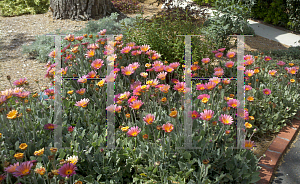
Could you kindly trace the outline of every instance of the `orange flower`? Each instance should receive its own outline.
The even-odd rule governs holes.
[[[124,115],[127,117],[125,118],[130,118],[131,115],[129,114]]]
[[[35,157],[36,156],[40,156],[44,154],[44,148],[42,148],[42,149],[34,152]]]
[[[146,125],[148,125],[152,124],[155,119],[155,116],[151,114],[147,114],[149,115],[145,115],[147,116],[142,119],[148,124]]]
[[[176,118],[177,116],[177,112],[178,114],[177,110],[173,110],[175,111],[171,111],[170,115],[169,113],[170,117]]]
[[[143,137],[144,139],[148,139],[148,135],[146,134],[144,134]]]
[[[255,99],[251,96],[250,96],[246,99],[251,102]]]
[[[23,144],[20,144],[19,148],[22,150],[26,150],[28,146],[27,145],[26,143],[21,143]]]
[[[168,124],[163,124],[162,129],[166,132],[170,133],[174,128],[174,126],[170,123],[166,123]]]
[[[252,127],[252,124],[248,123],[247,121],[245,124],[245,127],[249,129],[250,128]]]
[[[85,55],[87,58],[90,58],[94,56],[95,55],[95,51],[96,50],[92,49],[88,51],[87,52]]]
[[[138,110],[144,103],[140,100],[136,100],[132,102],[129,106],[133,109]]]
[[[161,102],[166,102],[167,100],[166,96],[165,98],[164,96],[161,100]]]

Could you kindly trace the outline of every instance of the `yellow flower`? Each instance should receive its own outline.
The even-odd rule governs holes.
[[[290,79],[290,82],[293,83],[296,81],[294,79]]]
[[[71,95],[73,94],[74,90],[72,90],[70,91],[66,92]]]
[[[254,117],[253,116],[249,116],[249,117],[250,120],[254,120]]]
[[[22,150],[26,150],[28,146],[26,143],[21,143],[23,144],[20,144],[19,148]]]
[[[125,126],[127,127],[123,127],[120,129],[124,132],[127,132],[129,128],[129,126]]]
[[[197,65],[198,63],[199,62],[194,62],[194,65]]]
[[[73,184],[82,184],[82,182],[80,181],[78,181]]]
[[[24,154],[22,153],[17,153],[13,156],[17,159],[22,159],[24,156]]]
[[[250,96],[246,99],[251,102],[255,99],[251,96]]]
[[[249,129],[250,128],[252,127],[252,124],[248,123],[247,121],[245,124],[245,127]]]
[[[17,117],[18,111],[14,110],[10,111],[7,115],[7,118],[10,119],[15,119]]]
[[[98,86],[103,87],[105,82],[105,79],[102,79],[101,81],[97,83]]]
[[[44,154],[44,148],[42,149],[34,152],[35,157],[36,156],[40,156]]]
[[[256,74],[260,72],[260,70],[259,69],[255,69],[254,72]]]
[[[34,98],[38,96],[38,93],[35,93],[32,97]]]
[[[144,65],[148,68],[152,66],[150,65],[152,64],[148,63]]]
[[[294,66],[294,63],[289,63],[288,62],[289,66]]]
[[[2,133],[0,133],[0,139],[2,137]]]
[[[73,164],[75,165],[78,161],[78,156],[73,155],[73,156],[68,157],[67,161],[68,161]]]

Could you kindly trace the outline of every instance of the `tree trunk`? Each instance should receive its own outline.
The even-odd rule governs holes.
[[[109,0],[50,0],[50,8],[53,13],[53,18],[56,19],[62,19],[81,20],[85,20],[98,19],[106,17],[112,15],[110,14],[116,12],[119,14],[118,19],[118,21],[124,18],[128,18],[127,16],[114,7],[113,3]]]

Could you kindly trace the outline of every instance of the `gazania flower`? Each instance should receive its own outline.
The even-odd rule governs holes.
[[[137,125],[136,127],[132,127],[128,130],[127,135],[130,137],[136,137],[141,131],[141,130]]]
[[[134,69],[132,67],[128,66],[126,67],[121,70],[123,75],[128,75],[126,76],[133,74],[134,73]]]
[[[209,63],[210,61],[210,59],[208,58],[203,58],[201,61],[205,64]]]
[[[96,43],[94,43],[89,45],[88,44],[87,49],[91,49],[96,50],[94,49],[99,49],[99,45]]]
[[[68,157],[67,160],[68,161],[74,165],[76,165],[76,164],[78,161],[78,156],[73,155],[73,156]]]
[[[44,129],[49,130],[53,130],[58,126],[56,125],[51,123],[47,123],[49,124],[44,125]]]
[[[229,107],[236,108],[240,105],[240,104],[239,100],[235,99],[230,99],[227,103]]]
[[[15,172],[13,172],[13,175],[16,177],[22,177],[27,175],[30,174],[30,170],[33,165],[34,164],[30,161],[26,161],[28,162],[24,162],[20,165],[16,167]]]
[[[255,100],[254,99],[252,96],[248,96],[250,97],[247,97],[247,100],[251,102]]]
[[[152,124],[155,119],[155,116],[151,114],[147,114],[149,115],[145,115],[147,116],[142,119],[148,124],[146,125],[148,125]]]
[[[74,41],[75,37],[74,39],[74,35],[70,34],[63,39],[71,42]]]
[[[161,103],[162,101],[163,103],[167,101],[167,99],[168,98],[164,97],[161,99]]]
[[[205,89],[205,84],[198,83],[197,85],[196,83],[196,90],[205,90],[206,88]]]
[[[7,115],[7,118],[10,119],[15,119],[17,117],[18,111],[14,110],[10,111]]]
[[[75,90],[70,90],[72,91],[68,91],[67,94],[72,95],[74,91]]]
[[[162,129],[166,132],[170,133],[174,128],[174,126],[170,123],[166,123],[168,124],[163,124]]]
[[[121,35],[118,36],[114,39],[117,41],[121,41],[123,37],[122,33]]]
[[[19,148],[22,150],[26,150],[28,146],[26,143],[21,143],[23,144],[20,144]]]
[[[158,78],[162,80],[165,80],[165,78],[167,74],[167,72],[161,72],[157,75],[157,79]]]
[[[180,64],[179,62],[173,62],[175,63],[170,63],[169,66],[175,70]]]
[[[79,36],[74,38],[76,39],[74,40],[82,41],[84,38],[84,36]]]
[[[105,82],[105,79],[103,79],[96,84],[97,85],[100,87],[103,87]]]
[[[50,149],[51,153],[55,154],[56,153],[58,149],[53,147],[51,148]]]
[[[273,60],[272,59],[272,58],[268,56],[265,56],[264,60],[267,61]]]
[[[16,167],[20,166],[19,165],[19,162],[18,162],[14,164],[9,166],[10,167],[8,167],[4,169],[5,171],[6,172],[11,173],[11,174],[15,172],[16,171]]]
[[[245,75],[249,77],[253,76],[254,72],[254,70],[246,70],[245,73]]]
[[[125,47],[121,50],[122,55],[123,54],[125,54],[130,52],[131,48],[130,46],[127,46]]]
[[[269,72],[268,73],[272,76],[276,76],[274,75],[278,72],[275,70],[269,70]]]
[[[293,83],[295,82],[295,79],[290,79],[290,82]]]
[[[252,64],[253,64],[254,60],[252,58],[247,60],[243,63],[245,64],[243,65],[248,66]]]
[[[129,106],[133,109],[138,110],[144,103],[140,100],[136,100],[132,102]]]
[[[164,69],[166,71],[170,73],[174,71],[174,69],[173,68],[169,66],[165,66]]]
[[[94,49],[90,49],[90,51],[89,49],[85,55],[85,57],[90,58],[94,56],[95,54],[95,50]]]
[[[256,146],[254,142],[255,141],[245,140],[244,139],[243,146],[244,148],[249,150]]]
[[[203,94],[201,95],[200,95],[197,97],[199,100],[200,98],[203,103],[207,103],[210,97],[211,96],[207,94]]]
[[[76,93],[82,95],[86,92],[86,89],[84,88],[82,88],[78,90],[77,89]]]
[[[46,171],[47,170],[43,167],[39,167],[41,168],[37,168],[33,171],[35,171],[35,173],[42,175],[44,175]]]
[[[83,99],[80,101],[76,102],[75,106],[81,107],[85,108],[89,102],[89,99],[83,98],[85,99]]]
[[[67,163],[63,165],[58,171],[58,172],[60,175],[61,176],[65,178],[65,177],[69,177],[68,178],[73,175],[77,173],[74,171],[78,169],[77,168],[74,164],[70,163]]]
[[[168,115],[171,117],[176,118],[178,113],[177,110],[173,110],[175,111],[170,111],[172,112]]]
[[[234,57],[236,54],[235,52],[228,52],[226,56],[230,59]]]
[[[150,46],[148,45],[144,45],[140,46],[141,51],[145,52],[149,50],[150,48]]]
[[[105,29],[104,29],[99,32],[97,33],[101,35],[105,35],[105,34],[107,30]]]
[[[288,73],[291,74],[296,74],[298,70],[296,67],[291,67],[293,68],[288,68]]]
[[[252,59],[252,55],[245,55],[244,58],[244,60]]]
[[[25,84],[27,81],[27,79],[25,78],[20,78],[20,79],[13,82],[13,84],[17,86],[21,86]]]
[[[271,94],[271,90],[266,88],[267,89],[263,89],[263,93],[266,95],[270,95]]]
[[[214,82],[209,82],[205,84],[205,89],[211,90],[216,87],[216,83]]]
[[[220,77],[223,75],[224,75],[224,70],[220,67],[216,67],[218,68],[214,68],[214,72],[215,71],[213,75]]]
[[[223,52],[227,49],[225,48],[222,48],[218,49],[219,52]]]
[[[278,63],[275,63],[280,66],[284,66],[286,63],[282,61],[278,61]]]
[[[221,79],[220,81],[220,78],[216,77],[212,77],[214,78],[210,78],[209,81],[212,82],[216,83],[216,85],[220,83]]]
[[[86,83],[87,81],[86,77],[88,76],[84,76],[76,81],[79,83]]]
[[[177,90],[179,92],[183,92],[183,91],[185,87],[185,82],[181,82],[177,83],[174,87],[174,90]]]
[[[24,153],[17,153],[13,155],[15,156],[14,157],[17,159],[22,159],[24,157]]]
[[[192,119],[196,119],[200,117],[200,114],[196,111],[191,111],[193,112],[189,112],[189,116],[190,115]]]
[[[123,132],[127,132],[129,130],[129,126],[125,126],[127,127],[122,127],[121,129]]]
[[[141,72],[140,75],[145,78],[148,76],[148,73],[144,72]]]
[[[230,84],[230,79],[224,79],[223,78],[222,83],[226,85]]]
[[[125,45],[131,47],[135,46],[136,43],[134,42],[129,42],[131,43],[128,43]]]
[[[223,54],[222,52],[219,52],[215,54],[215,57],[220,58],[224,55]]]
[[[100,59],[97,59],[93,61],[91,65],[94,69],[100,69],[103,65],[103,63],[104,61]]]
[[[237,66],[237,69],[241,71],[243,70],[244,72],[245,68],[244,66]]]
[[[143,139],[148,139],[148,135],[146,134],[144,134],[143,137]]]
[[[159,88],[161,92],[166,93],[168,93],[168,91],[170,87],[170,85],[166,84],[167,85],[163,85]]]
[[[289,66],[294,66],[294,63],[288,63]]]
[[[252,124],[251,124],[247,122],[245,123],[245,127],[249,129],[252,128]]]
[[[219,121],[223,123],[225,125],[231,125],[233,121],[233,118],[229,115],[223,114],[219,117]]]
[[[225,65],[227,68],[232,68],[234,66],[234,62],[232,61],[227,62]]]
[[[200,113],[200,119],[207,121],[211,120],[214,114],[215,113],[211,110],[204,110],[204,112]]]
[[[248,91],[252,89],[253,88],[249,85],[245,85],[245,90]]]

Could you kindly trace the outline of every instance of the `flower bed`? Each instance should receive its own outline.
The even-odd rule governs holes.
[[[191,68],[191,77],[199,76],[208,80],[192,80],[192,89],[186,87],[183,74],[185,67],[178,62],[160,61],[161,56],[158,51],[151,50],[150,45],[138,45],[134,42],[122,42],[123,35],[117,36],[112,43],[105,38],[105,28],[96,35],[86,35],[80,36],[68,35],[63,43],[61,75],[72,80],[63,80],[62,93],[62,149],[54,148],[55,131],[61,128],[54,123],[54,89],[44,89],[45,99],[39,99],[37,94],[30,94],[26,89],[26,78],[12,82],[17,88],[2,91],[0,99],[1,143],[1,156],[0,181],[11,183],[19,182],[24,183],[54,183],[66,181],[72,183],[166,183],[170,182],[189,183],[220,183],[224,182],[253,183],[259,180],[259,161],[251,151],[255,144],[251,139],[254,134],[259,135],[280,130],[290,118],[294,116],[299,108],[299,80],[295,76],[299,69],[299,63],[288,63],[289,67],[282,61],[274,61],[268,56],[244,56],[244,65],[238,67],[235,52],[226,52],[224,48],[212,51],[216,57],[205,57],[198,61],[193,61]],[[237,80],[227,79],[237,75],[237,69],[245,71],[245,86],[246,108],[242,117],[246,122],[244,126],[246,137],[243,145],[245,149],[230,149],[236,145],[236,121],[240,115],[236,110],[241,102],[236,99]],[[192,122],[192,146],[202,149],[176,149],[185,146],[184,125],[185,116],[184,95],[192,90],[192,110],[187,114]],[[107,149],[108,141],[106,116],[114,113],[115,146],[119,149]],[[48,69],[46,76],[54,86],[55,66],[54,59],[56,54],[53,50],[48,56],[53,59],[47,64]],[[115,83],[114,96],[114,104],[109,106],[105,103],[107,86],[113,82]],[[107,64],[113,62],[113,72],[107,75]],[[209,65],[216,58],[218,66]]]

